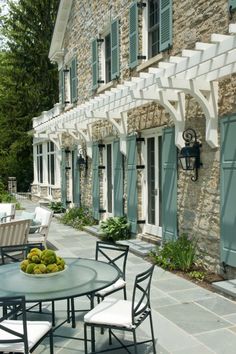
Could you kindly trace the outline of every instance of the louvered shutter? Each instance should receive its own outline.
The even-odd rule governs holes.
[[[92,149],[92,190],[93,210],[93,217],[97,220],[101,219],[100,218],[100,212],[99,214],[100,206],[100,189],[99,182],[100,184],[99,177],[99,151],[98,144],[94,142]]]
[[[236,9],[236,0],[229,0],[229,11],[231,6],[231,10],[232,10]]]
[[[98,86],[98,46],[97,39],[94,39],[92,42],[92,89],[96,89]]]
[[[71,98],[71,102],[73,103],[77,101],[77,60],[78,59],[74,58],[71,63],[70,70],[70,80]]]
[[[162,218],[163,222],[162,227],[162,236],[164,240],[172,240],[177,238],[177,149],[175,145],[175,128],[168,128],[163,130],[162,162]]]
[[[119,22],[120,21],[116,20],[112,22],[111,27],[111,79],[116,79],[114,78],[119,77]]]
[[[235,267],[236,265],[236,210],[235,206],[236,202],[236,146],[235,142],[236,132],[236,115],[221,119],[221,153],[220,176],[220,190],[221,206],[220,219],[221,233],[220,237],[221,249],[221,261],[226,263],[228,265]]]
[[[65,101],[65,95],[64,80],[64,74],[63,67],[59,72],[59,85],[60,101],[63,105]]]
[[[169,48],[172,44],[172,0],[160,0],[160,51],[163,51]]]
[[[73,203],[77,206],[81,205],[80,204],[80,176],[79,167],[77,161],[78,150],[77,147],[73,147],[75,148],[72,151],[72,163],[73,163],[72,167],[73,185]]]
[[[131,226],[131,232],[136,234],[137,230],[137,211],[138,207],[137,202],[138,204],[137,191],[137,180],[136,157],[136,136],[135,135],[127,137],[127,218]]]
[[[123,157],[122,153],[120,151],[120,144],[119,140],[117,140],[113,142],[113,163],[114,173],[113,171],[114,179],[113,185],[114,199],[114,216],[123,216],[124,213],[123,206]]]
[[[136,1],[131,4],[129,12],[129,66],[130,68],[134,68],[138,63],[138,8],[137,3]]]
[[[63,147],[61,150],[61,201],[64,207],[66,208],[67,193],[67,189],[66,172],[66,157],[65,150]]]

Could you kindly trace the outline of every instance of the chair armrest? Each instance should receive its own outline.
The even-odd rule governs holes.
[[[0,222],[0,223],[7,222],[7,218],[10,218],[10,220],[14,219],[15,215],[13,213],[12,215],[8,215],[1,217]]]

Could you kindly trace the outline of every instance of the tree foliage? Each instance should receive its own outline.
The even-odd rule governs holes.
[[[58,79],[57,68],[49,61],[48,54],[59,0],[20,0],[17,2],[9,1],[9,13],[5,18],[1,18],[2,24],[2,32],[6,39],[6,44],[0,53],[0,174],[5,182],[9,176],[17,176],[18,190],[27,190],[33,178],[32,145],[32,134],[28,133],[32,130],[32,118],[41,114],[41,112],[50,109],[58,100]]]

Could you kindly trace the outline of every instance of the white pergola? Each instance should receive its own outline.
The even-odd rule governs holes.
[[[155,101],[166,109],[174,121],[176,134],[175,139],[176,146],[180,148],[184,145],[182,135],[185,125],[185,97],[187,93],[195,98],[203,110],[206,120],[206,141],[213,148],[218,147],[218,81],[236,72],[236,24],[230,24],[229,29],[229,35],[212,34],[210,43],[197,42],[194,50],[183,50],[181,56],[171,56],[168,61],[159,62],[158,68],[149,67],[148,72],[142,72],[136,77],[90,100],[83,104],[64,113],[54,116],[55,111],[44,112],[43,116],[34,118],[33,125],[35,132],[34,136],[51,140],[59,147],[61,143],[60,138],[62,132],[67,132],[75,139],[79,141],[83,138],[86,142],[89,156],[91,156],[92,137],[91,130],[92,124],[102,120],[107,120],[114,126],[120,136],[121,144],[121,150],[125,155],[126,151],[125,138],[127,134],[127,114],[129,110],[136,108],[151,101]]]

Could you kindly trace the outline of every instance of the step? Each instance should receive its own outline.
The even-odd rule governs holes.
[[[131,252],[139,256],[145,257],[149,255],[149,253],[153,250],[155,250],[155,245],[137,238],[136,239],[122,240],[115,242],[118,244],[128,245],[129,247],[130,252]]]
[[[84,226],[83,229],[84,231],[88,232],[88,233],[98,237],[100,237],[105,234],[100,230],[100,226],[98,225],[93,225],[91,226]]]
[[[212,286],[219,291],[224,294],[230,295],[231,296],[235,298],[236,298],[236,279],[232,279],[230,280],[225,280],[212,283]]]
[[[137,237],[139,239],[155,245],[161,245],[161,243],[162,239],[160,237],[156,236],[146,233],[142,234],[138,234]]]

